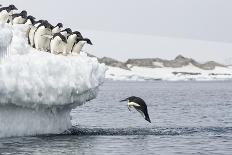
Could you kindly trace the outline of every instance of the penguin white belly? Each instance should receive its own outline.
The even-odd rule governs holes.
[[[54,27],[56,28],[52,29],[52,34],[59,33],[60,32],[60,28],[58,27]]]
[[[140,105],[134,102],[128,102],[128,106],[131,107],[135,106],[139,107]]]
[[[5,23],[7,22],[10,16],[10,12],[9,14],[6,10],[4,10],[0,12],[0,22]]]
[[[44,35],[51,35],[51,31],[48,30],[50,29],[44,28],[43,26],[38,29],[37,30],[35,33],[34,40],[34,42],[36,49],[41,50],[48,51],[50,48],[50,38],[49,38]]]
[[[28,19],[25,23],[25,25],[32,25],[32,24],[31,20]]]
[[[62,31],[64,32],[60,32],[61,34],[67,38],[68,34],[66,31]]]
[[[73,35],[69,36],[69,37],[67,41],[66,54],[70,54],[72,51],[72,49],[75,43],[76,37],[76,35]]]
[[[66,43],[64,43],[61,39],[61,38],[56,37],[52,39],[50,43],[50,45],[51,53],[56,54],[65,53],[66,49]]]
[[[37,28],[34,26],[33,25],[29,31],[29,42],[31,46],[34,46],[34,35]]]
[[[17,17],[14,18],[12,23],[15,24],[24,24],[26,20],[26,19],[21,17],[21,16]]]
[[[72,51],[73,54],[79,54],[83,47],[86,42],[87,41],[80,41],[74,45]]]

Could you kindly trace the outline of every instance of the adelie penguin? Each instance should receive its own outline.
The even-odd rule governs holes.
[[[151,123],[148,112],[147,107],[147,106],[144,100],[140,98],[135,96],[130,96],[132,97],[129,97],[125,99],[120,101],[120,102],[127,101],[128,101],[128,108],[130,111],[130,108],[134,107],[140,114],[141,112],[141,114],[145,119],[146,120]]]
[[[13,5],[9,5],[8,7],[4,7],[0,8],[0,22],[5,23],[7,23],[8,19],[11,23],[12,21],[11,15],[13,14],[13,10],[17,10],[17,8]]]
[[[26,22],[27,18],[27,11],[23,10],[21,13],[17,13],[12,15],[12,22],[13,26],[15,24],[24,24]]]
[[[79,54],[83,47],[86,43],[90,45],[93,45],[90,39],[86,38],[76,38],[76,41],[73,46],[71,51],[73,55],[74,54]]]
[[[80,32],[78,31],[73,32],[71,35],[69,35],[67,39],[67,43],[66,54],[71,54],[72,50],[73,47],[77,40],[77,38],[83,38]]]
[[[50,45],[51,53],[54,54],[58,54],[63,53],[64,55],[66,50],[67,40],[65,36],[64,37],[61,33],[57,33],[55,34],[54,34],[52,39],[51,40]]]
[[[35,48],[39,50],[48,51],[46,52],[50,51],[50,40],[52,36],[52,28],[50,23],[47,22],[49,21],[44,20],[46,21],[44,21],[40,24],[35,32],[34,39]]]
[[[35,32],[40,24],[45,20],[37,20],[39,21],[34,21],[33,25],[30,26],[28,38],[28,42],[31,46],[35,48],[34,39]]]

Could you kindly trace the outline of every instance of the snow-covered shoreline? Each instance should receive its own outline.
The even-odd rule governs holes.
[[[129,59],[126,63],[120,62],[116,62],[118,61],[108,58],[98,59],[107,65],[108,65],[108,69],[106,73],[106,79],[116,80],[137,81],[156,80],[177,81],[187,81],[191,80],[200,81],[204,81],[227,80],[232,80],[232,69],[230,66],[226,66],[212,61],[202,64],[192,59],[183,57],[184,56],[179,56],[172,60],[164,60],[159,58],[151,59]]]
[[[108,66],[108,69],[106,73],[106,79],[114,80],[127,81],[137,81],[156,80],[177,81],[188,81],[192,80],[199,81],[205,81],[226,80],[232,80],[232,69],[229,68],[217,67],[213,70],[203,70],[193,67],[192,65],[180,68],[155,68],[135,67],[131,68],[131,70],[127,70],[115,67],[112,67]]]

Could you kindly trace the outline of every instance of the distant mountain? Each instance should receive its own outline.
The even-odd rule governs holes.
[[[167,60],[159,58],[155,58],[133,59],[128,59],[127,61],[123,62],[111,58],[105,57],[101,58],[97,58],[100,63],[103,63],[109,67],[106,73],[106,78],[116,80],[169,80],[173,81],[178,80],[232,80],[232,67],[221,64],[214,61],[210,61],[203,63],[198,62],[191,58],[187,58],[179,54],[175,59],[171,60]],[[93,55],[88,55],[93,57]]]
[[[104,63],[108,66],[117,67],[128,70],[130,70],[131,67],[136,66],[141,67],[156,68],[169,67],[174,68],[178,68],[186,66],[190,64],[191,64],[201,69],[208,70],[212,70],[216,68],[214,67],[226,67],[226,65],[221,64],[214,61],[209,61],[205,63],[200,63],[195,60],[191,58],[187,58],[181,55],[179,55],[173,60],[167,60],[159,58],[153,58],[135,59],[129,59],[125,62],[122,62],[108,57],[98,58],[99,62]]]

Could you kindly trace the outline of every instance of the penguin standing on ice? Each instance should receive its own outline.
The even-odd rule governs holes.
[[[11,15],[13,14],[13,10],[19,10],[13,5],[9,5],[8,7],[4,7],[0,8],[0,22],[5,23],[7,23],[8,19],[11,23],[12,22]]]
[[[76,38],[76,41],[73,46],[71,51],[73,55],[74,54],[79,54],[83,47],[86,43],[92,45],[93,45],[90,39],[86,38]]]
[[[52,54],[58,54],[63,53],[64,55],[66,51],[67,41],[66,37],[64,36],[60,33],[55,33],[57,34],[54,34],[52,39],[51,40],[50,45],[50,49]]]
[[[46,52],[50,51],[50,39],[52,39],[48,36],[52,36],[52,28],[50,22],[49,24],[46,20],[42,22],[38,27],[36,31],[34,36],[34,40],[35,48],[39,50],[48,51]]]
[[[33,25],[30,26],[28,38],[28,42],[31,46],[35,48],[34,39],[35,32],[40,24],[45,20],[40,20],[38,21],[34,21]]]
[[[144,100],[138,97],[132,96],[130,97],[129,97],[125,99],[120,101],[120,102],[127,101],[128,101],[128,109],[130,110],[131,107],[134,107],[140,114],[141,112],[141,114],[145,119],[146,120],[151,123],[148,113],[147,106]]]
[[[13,26],[15,24],[24,24],[26,22],[27,18],[27,11],[23,10],[23,11],[20,12],[22,13],[17,13],[12,15],[12,22]]]
[[[67,40],[67,44],[66,53],[64,54],[71,54],[72,50],[73,47],[76,42],[77,38],[83,38],[80,32],[78,31],[73,32],[71,35],[68,36]]]
[[[52,33],[52,34],[59,33],[63,27],[63,24],[62,23],[58,23],[54,28],[53,26]]]

